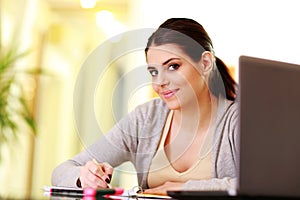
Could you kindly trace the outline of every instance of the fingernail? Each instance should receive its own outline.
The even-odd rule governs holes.
[[[110,180],[112,178],[112,174],[110,174],[108,176]]]
[[[106,178],[105,181],[106,183],[110,183],[110,179]]]

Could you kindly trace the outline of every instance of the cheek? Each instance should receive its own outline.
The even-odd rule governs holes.
[[[152,87],[155,92],[158,93],[158,85],[156,84],[152,81]]]
[[[181,74],[177,74],[177,76],[172,79],[174,84],[175,82],[176,84],[177,85],[185,86],[187,85],[192,86],[192,82],[194,82],[195,81],[193,75],[180,73]]]
[[[204,80],[202,76],[196,71],[192,71],[189,73],[185,74],[185,78],[187,83],[191,88],[192,89],[196,91],[197,91],[202,88],[205,81]]]
[[[194,91],[197,93],[201,92],[205,87],[206,89],[206,84],[205,80],[201,77],[194,77],[194,79],[191,79],[194,81],[190,82],[190,83]]]

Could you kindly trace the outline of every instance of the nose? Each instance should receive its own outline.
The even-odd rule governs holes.
[[[164,73],[159,73],[159,76],[158,74],[155,80],[154,79],[154,84],[156,84],[156,85],[161,87],[165,86],[169,84],[169,80],[166,78],[167,77],[162,74]]]

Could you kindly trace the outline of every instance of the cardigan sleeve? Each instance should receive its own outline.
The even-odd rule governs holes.
[[[226,191],[235,190],[237,187],[237,178],[234,178],[227,177],[223,178],[214,178],[207,180],[190,180],[185,183],[182,187],[183,190],[193,190],[212,191],[219,191],[217,190]]]
[[[153,153],[155,152],[160,136],[163,125],[168,112],[168,109],[161,99],[155,99],[151,101],[139,106],[117,123],[109,132],[83,151],[72,158],[62,163],[53,170],[52,177],[52,184],[56,186],[77,187],[76,182],[79,176],[81,167],[94,158],[99,162],[108,162],[112,167],[116,167],[124,162],[129,161],[133,163],[138,173],[138,178],[141,185],[147,185],[146,181],[147,171],[149,167]]]
[[[105,162],[109,163],[113,168],[127,161],[133,161],[134,157],[132,152],[136,151],[137,145],[137,137],[135,137],[137,130],[137,125],[138,123],[134,112],[132,112],[113,127],[111,131],[110,131],[99,139],[94,143],[72,158],[64,162],[59,165],[53,170],[52,177],[52,185],[57,186],[73,187],[77,187],[76,183],[80,173],[80,168],[86,164],[86,163],[94,158],[99,162]]]

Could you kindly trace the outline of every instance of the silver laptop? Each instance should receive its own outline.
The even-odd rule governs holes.
[[[178,199],[194,198],[197,199],[211,197],[215,199],[230,198],[234,196],[275,197],[300,197],[300,65],[292,64],[270,60],[246,56],[241,56],[239,60],[239,90],[238,99],[239,103],[240,133],[240,160],[239,181],[237,191],[228,193],[227,191],[178,191],[168,192],[169,195]]]

